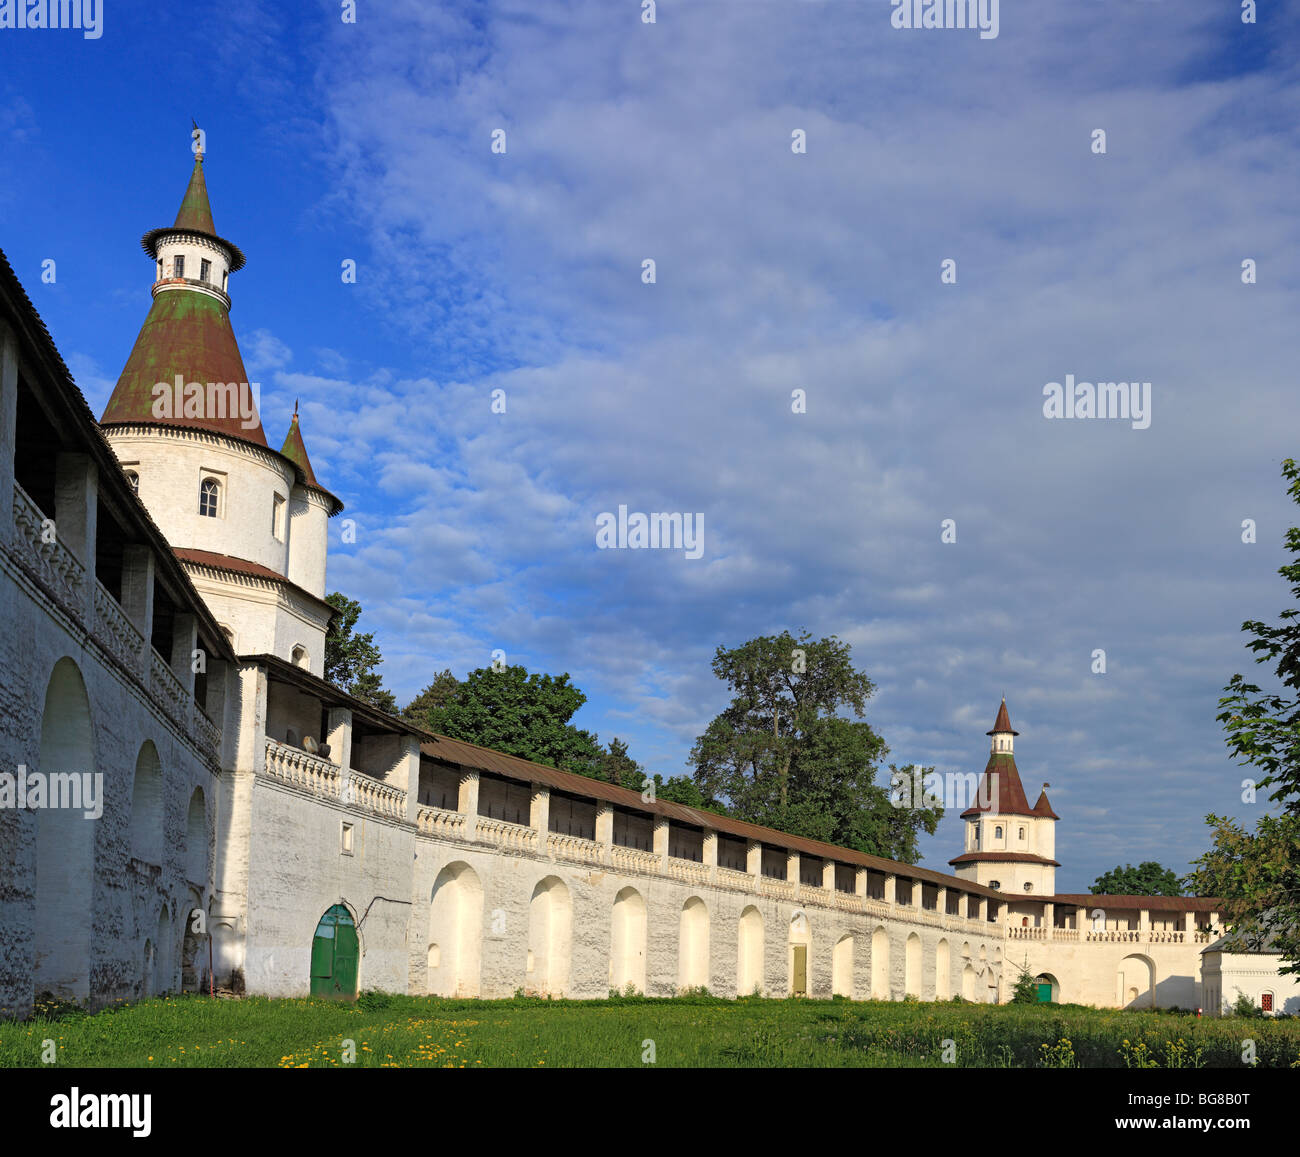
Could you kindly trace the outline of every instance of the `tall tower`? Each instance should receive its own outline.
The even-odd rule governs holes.
[[[323,676],[325,632],[333,610],[324,602],[327,519],[342,510],[342,503],[320,485],[310,465],[296,410],[281,451],[267,444],[258,409],[258,383],[250,383],[230,322],[229,274],[244,267],[244,254],[215,230],[207,193],[203,152],[199,151],[174,225],[149,231],[140,242],[155,268],[151,307],[101,419],[101,427],[139,495],[240,654],[272,653]]]
[[[966,821],[964,853],[950,860],[957,876],[999,890],[1010,896],[1051,895],[1055,894],[1054,826],[1059,817],[1054,813],[1046,795],[1046,783],[1032,808],[1028,803],[1014,758],[1014,739],[1019,733],[1011,727],[1006,702],[1003,698],[992,729],[987,734],[991,737],[990,754],[975,802],[960,815]]]

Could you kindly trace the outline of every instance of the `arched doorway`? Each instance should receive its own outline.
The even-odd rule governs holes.
[[[1118,1003],[1122,1008],[1148,1008],[1155,1007],[1155,969],[1153,961],[1147,955],[1133,954],[1123,958],[1119,964],[1117,977]]]
[[[643,994],[646,990],[646,944],[647,922],[645,901],[634,888],[625,887],[616,894],[611,921],[610,984],[612,989],[623,993],[629,986]]]
[[[950,947],[947,939],[940,939],[936,947],[935,968],[935,1001],[948,1000],[951,995],[951,972]]]
[[[789,960],[790,994],[796,996],[807,996],[810,990],[811,979],[809,973],[810,947],[810,926],[808,916],[803,911],[795,913],[791,919],[789,929]]]
[[[922,957],[922,946],[920,938],[916,933],[910,933],[907,938],[905,948],[905,994],[918,997],[921,993]]]
[[[187,814],[185,853],[185,866],[188,881],[202,889],[206,889],[208,882],[209,839],[204,792],[201,787],[196,787],[191,797]]]
[[[1037,1001],[1041,1003],[1054,1003],[1059,1002],[1060,992],[1059,983],[1053,974],[1041,973],[1035,977]]]
[[[679,924],[679,946],[678,989],[682,990],[709,987],[710,957],[709,945],[710,933],[709,914],[703,901],[698,897],[690,897],[682,908]]]
[[[882,925],[873,932],[871,944],[871,974],[872,978],[871,997],[876,1000],[890,1000],[890,983],[889,979],[890,957],[889,936]]]
[[[854,937],[849,933],[840,938],[834,946],[832,957],[832,995],[842,996],[852,999],[854,995]]]
[[[165,903],[161,909],[158,920],[154,959],[154,974],[152,984],[152,991],[156,996],[171,992],[174,986],[172,944],[173,933],[171,913]]]
[[[762,990],[764,966],[763,920],[757,908],[751,905],[745,908],[740,916],[738,938],[737,996],[746,996]]]
[[[196,891],[191,889],[188,898],[188,905],[184,915],[184,926],[181,961],[181,991],[186,992],[203,992],[207,987],[205,980],[209,973],[209,938],[207,932],[200,932],[197,927],[204,916],[201,899]]]
[[[36,845],[35,863],[33,993],[37,998],[46,992],[59,999],[80,1001],[89,997],[90,938],[96,821],[85,817],[83,808],[45,806],[35,809]],[[49,792],[61,781],[52,777],[92,774],[96,771],[89,705],[85,685],[77,665],[67,657],[56,662],[46,689],[40,732],[39,769]]]
[[[531,993],[556,996],[563,996],[568,986],[572,917],[571,899],[568,888],[557,876],[547,876],[534,887],[529,908],[529,927],[525,990]]]
[[[128,840],[130,856],[144,864],[158,866],[162,865],[164,839],[163,786],[161,766],[157,751],[152,741],[146,740],[138,753],[133,777],[131,810],[128,828]]]
[[[433,995],[474,997],[479,996],[483,901],[483,889],[477,873],[466,862],[455,862],[444,867],[435,881],[431,896],[428,952],[428,992]]]
[[[316,929],[312,944],[310,978],[311,996],[351,999],[357,995],[360,950],[358,936],[352,915],[344,905],[334,905],[324,913]]]

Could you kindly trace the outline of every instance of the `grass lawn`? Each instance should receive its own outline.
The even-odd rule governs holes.
[[[416,1067],[642,1067],[652,1057],[657,1066],[858,1067],[1241,1067],[1250,1040],[1258,1067],[1300,1067],[1300,1019],[1200,1019],[1184,1014],[1095,1010],[1079,1006],[939,1004],[745,998],[736,1002],[697,995],[667,1000],[620,996],[606,1001],[466,1000],[364,994],[354,1005],[314,999],[220,999],[192,996],[155,999],[91,1014],[76,1010],[24,1022],[0,1021],[0,1067],[42,1067],[43,1041],[57,1041],[59,1064],[71,1067]],[[344,1060],[348,1041],[354,1042],[355,1060]]]

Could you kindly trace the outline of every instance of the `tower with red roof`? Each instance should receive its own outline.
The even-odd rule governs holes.
[[[957,875],[1014,896],[1055,894],[1055,824],[1059,818],[1049,804],[1045,783],[1034,805],[1029,804],[1014,757],[1014,739],[1019,733],[1012,728],[1004,697],[1000,705],[993,727],[987,734],[991,737],[990,755],[972,805],[960,814],[965,823],[965,851],[949,861]]]

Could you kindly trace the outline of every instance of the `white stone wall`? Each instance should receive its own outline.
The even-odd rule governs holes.
[[[1273,1014],[1300,1015],[1300,975],[1279,973],[1282,961],[1281,955],[1268,953],[1225,953],[1216,951],[1204,953],[1201,992],[1201,1004],[1206,1015],[1217,1016],[1231,1013],[1240,995],[1246,995],[1257,1010],[1263,1006],[1262,996],[1267,992],[1273,996]]]
[[[187,863],[186,835],[189,805],[196,787],[204,791],[209,846],[203,850],[207,869],[195,884],[203,907],[210,897],[211,844],[216,822],[217,780],[191,736],[179,731],[142,688],[78,625],[56,608],[0,550],[0,690],[0,770],[13,774],[21,763],[31,771],[89,771],[103,774],[104,808],[101,818],[77,820],[90,826],[94,852],[90,882],[60,895],[39,894],[49,919],[66,928],[83,931],[87,956],[85,993],[80,995],[94,1007],[119,999],[136,999],[156,983],[145,959],[146,940],[156,953],[160,913],[165,905],[170,917],[170,942],[163,946],[171,963],[164,987],[179,986],[184,917],[193,901]],[[36,811],[0,808],[0,1006],[21,1015],[32,1004],[37,942],[37,842],[40,817]],[[40,769],[42,722],[48,684],[57,662],[66,659],[74,663],[84,685],[92,735],[93,767]],[[146,741],[156,747],[162,771],[161,863],[149,865],[131,860],[128,835],[137,758]],[[72,843],[82,838],[75,825],[70,829]]]

